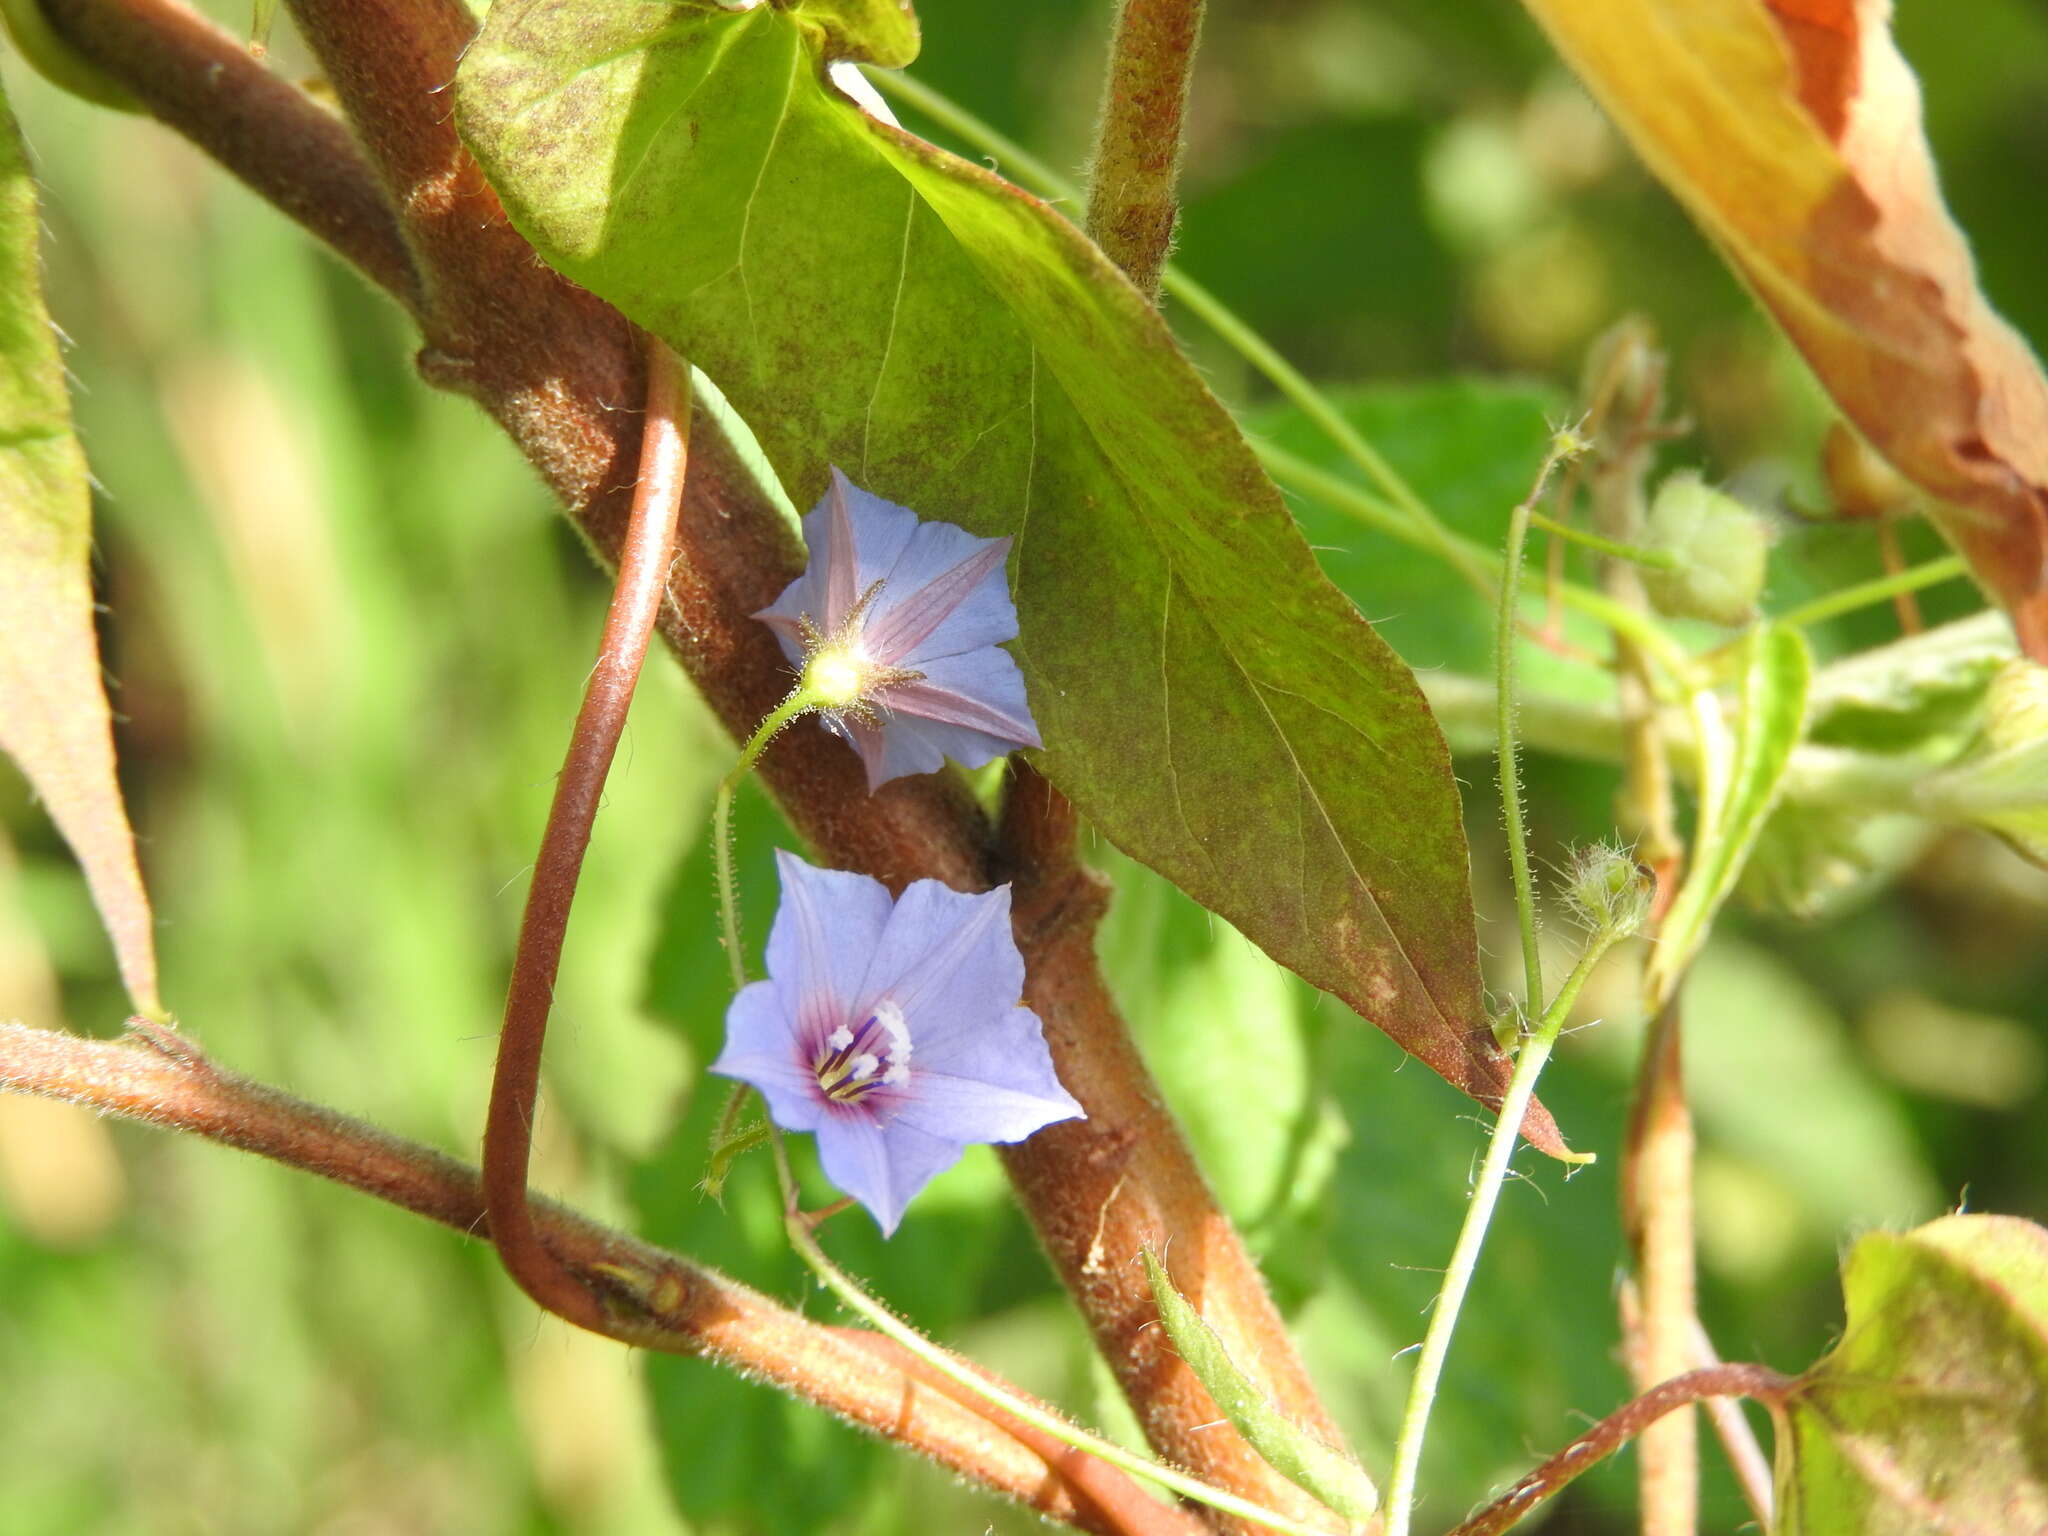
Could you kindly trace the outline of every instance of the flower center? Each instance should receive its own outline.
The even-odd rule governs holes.
[[[818,1085],[828,1099],[840,1103],[857,1103],[879,1086],[901,1084],[908,1079],[913,1045],[902,1009],[883,998],[858,1026],[839,1025],[826,1039],[812,1061]]]
[[[798,626],[806,654],[800,673],[800,687],[810,696],[812,708],[820,709],[836,727],[841,717],[848,715],[872,724],[875,718],[874,703],[886,689],[921,679],[924,674],[880,662],[870,656],[862,641],[869,609],[882,590],[885,582],[878,580],[869,585],[831,635],[821,631],[809,613],[799,615]]]
[[[848,648],[834,647],[816,653],[804,668],[804,682],[822,705],[833,708],[844,708],[857,702],[861,697],[869,668],[861,657]]]

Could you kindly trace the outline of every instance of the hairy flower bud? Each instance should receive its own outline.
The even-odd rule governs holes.
[[[1649,869],[1637,862],[1629,852],[1600,843],[1575,849],[1566,880],[1564,896],[1575,914],[1596,933],[1621,938],[1635,933],[1647,919],[1655,886],[1655,877]]]
[[[1644,568],[1644,588],[1659,611],[1669,616],[1700,619],[1732,628],[1755,618],[1764,582],[1770,533],[1762,518],[1739,500],[1705,484],[1695,473],[1683,472],[1668,477],[1658,489],[1648,515],[1644,542],[1651,549],[1674,557],[1671,566]]]

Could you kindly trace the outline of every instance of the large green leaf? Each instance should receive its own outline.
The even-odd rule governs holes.
[[[1911,1536],[1932,1532],[1979,1536],[2048,1530],[2048,1230],[2015,1218],[1955,1214],[1905,1234],[1874,1233],[1859,1241],[1843,1269],[1848,1321],[1840,1344],[1796,1385],[1781,1413],[1777,1472],[1780,1536],[1857,1532],[1861,1536]]]
[[[991,174],[867,116],[828,82],[825,60],[840,48],[901,61],[903,40],[887,6],[808,3],[733,11],[687,0],[510,0],[494,7],[457,80],[458,121],[516,223],[551,263],[678,347],[721,385],[800,502],[818,495],[834,462],[877,493],[984,534],[1013,536],[1022,662],[1046,745],[1042,766],[1113,841],[1176,882],[1313,983],[1336,993],[1455,1084],[1483,1099],[1499,1096],[1508,1072],[1485,1024],[1459,808],[1444,746],[1410,673],[1325,579],[1240,434],[1143,299],[1067,221]],[[1538,1111],[1529,1130],[1555,1148],[1555,1127]]]
[[[0,748],[16,760],[83,865],[134,1006],[159,1012],[152,921],[116,776],[109,707],[101,680],[90,577],[91,504],[85,459],[73,429],[60,355],[41,292],[36,190],[11,110],[0,96]]]

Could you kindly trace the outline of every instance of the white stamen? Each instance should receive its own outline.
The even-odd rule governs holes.
[[[911,1037],[905,1016],[899,1006],[885,997],[874,1004],[873,1018],[884,1034],[887,1053],[894,1067],[907,1069],[913,1050]]]
[[[850,1064],[848,1076],[851,1081],[862,1082],[872,1077],[880,1064],[876,1056],[870,1053],[863,1052],[853,1057]]]
[[[834,1050],[843,1050],[853,1043],[853,1034],[849,1027],[842,1024],[826,1038],[828,1047]]]

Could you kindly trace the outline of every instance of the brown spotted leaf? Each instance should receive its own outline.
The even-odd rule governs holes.
[[[1945,210],[1923,128],[1918,84],[1889,34],[1890,0],[1525,0],[1528,7],[1647,163],[1721,249],[1802,353],[1844,414],[1889,461],[1935,499],[1937,522],[2013,617],[2024,649],[2048,661],[2048,382],[2026,344],[1986,303],[1964,238]]]
[[[85,460],[73,430],[57,344],[41,295],[35,191],[18,130],[0,96],[0,747],[17,762],[83,865],[134,1007],[148,1014],[160,1014],[151,915],[116,777],[109,707],[100,673],[90,578],[90,495]]]

